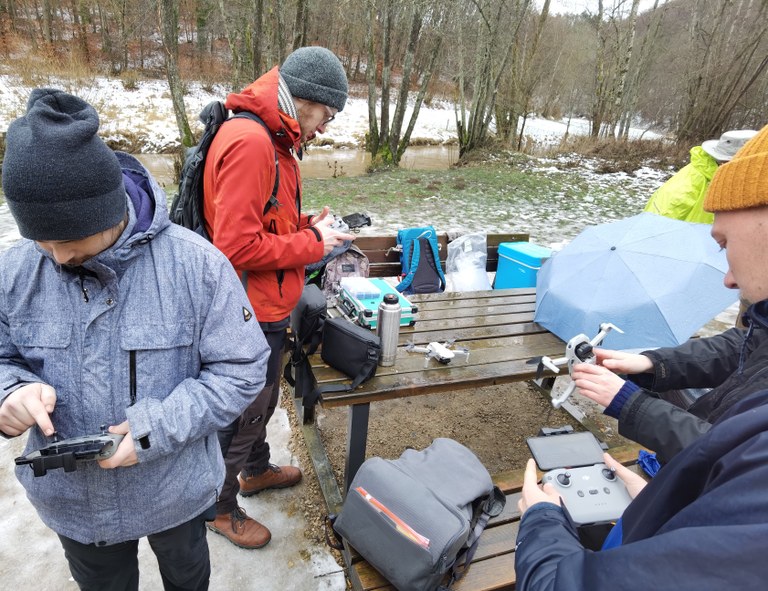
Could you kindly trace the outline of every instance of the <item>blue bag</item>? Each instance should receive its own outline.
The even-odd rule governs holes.
[[[431,226],[400,229],[397,234],[397,244],[400,251],[400,258],[402,269],[403,279],[395,288],[400,292],[406,294],[431,293],[444,292],[446,283],[439,256],[439,249],[436,230]]]

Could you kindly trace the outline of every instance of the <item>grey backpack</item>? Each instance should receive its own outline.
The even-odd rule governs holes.
[[[479,538],[489,519],[502,511],[506,500],[504,494],[494,485],[488,472],[475,455],[466,447],[451,439],[439,438],[422,451],[408,449],[396,460],[372,458],[365,461],[353,479],[342,509],[334,523],[334,529],[399,591],[433,591],[450,588],[454,581],[460,578],[472,560]]]

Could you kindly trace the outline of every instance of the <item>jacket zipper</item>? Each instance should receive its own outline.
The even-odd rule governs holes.
[[[83,295],[83,298],[85,303],[89,303],[89,300],[88,291],[84,284],[84,274],[81,272],[79,272],[79,277],[81,290]]]
[[[129,353],[129,386],[130,402],[129,406],[133,406],[136,402],[137,397],[136,372],[136,351],[132,349]]]
[[[137,400],[137,388],[136,365],[136,351],[132,349],[129,353],[129,388],[130,402],[129,406],[133,406]],[[138,440],[141,449],[148,449],[150,446],[149,435],[142,436]]]

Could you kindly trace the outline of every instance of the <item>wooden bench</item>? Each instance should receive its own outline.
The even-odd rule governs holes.
[[[354,243],[368,258],[370,264],[368,273],[372,277],[395,277],[401,274],[399,252],[395,251],[396,243],[396,236],[368,236],[362,235],[357,237]],[[498,266],[498,247],[500,243],[528,241],[530,236],[526,233],[512,233],[508,234],[486,234],[487,250],[487,260],[486,271],[495,272]],[[445,270],[449,239],[447,233],[438,233],[439,254],[443,270]]]
[[[495,484],[506,494],[507,499],[505,508],[502,514],[491,520],[488,526],[481,536],[476,553],[470,567],[464,576],[453,587],[453,591],[507,591],[515,589],[514,553],[520,518],[518,503],[522,486],[524,469],[497,474],[493,479]],[[348,545],[345,554],[348,576],[354,590],[364,591],[394,591],[394,587]],[[626,465],[635,464],[640,447],[632,445],[610,449],[614,458]]]

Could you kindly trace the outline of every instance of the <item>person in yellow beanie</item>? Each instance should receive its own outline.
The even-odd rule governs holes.
[[[690,150],[690,162],[676,173],[654,192],[643,211],[645,211],[684,221],[712,224],[713,215],[702,207],[708,187],[715,173],[720,165],[731,160],[741,147],[758,132],[754,130],[733,130],[723,133],[718,140],[708,140]]]
[[[716,170],[703,206],[714,213],[712,236],[726,250],[729,269],[723,281],[727,287],[741,290],[742,297],[754,303],[744,313],[748,328],[734,328],[711,338],[692,339],[682,345],[634,354],[608,350],[597,350],[598,365],[576,365],[573,374],[579,392],[606,408],[605,413],[618,419],[619,433],[655,451],[662,462],[668,461],[702,434],[736,402],[763,388],[768,387],[768,309],[768,125],[745,144],[732,160]],[[684,409],[673,404],[670,392],[687,388],[713,388]],[[631,380],[625,380],[616,374],[630,375]]]
[[[539,485],[534,461],[529,459],[518,505],[521,515],[514,556],[517,591],[613,590],[618,582],[621,589],[639,591],[651,588],[668,588],[672,579],[686,589],[719,589],[725,580],[729,588],[762,589],[768,576],[768,564],[765,560],[765,540],[768,535],[768,499],[764,493],[768,473],[768,236],[768,127],[763,128],[731,161],[717,170],[703,206],[714,213],[712,236],[727,251],[729,267],[724,283],[756,302],[747,310],[748,329],[734,328],[712,338],[694,339],[678,347],[634,355],[596,349],[599,365],[577,364],[572,374],[579,392],[606,407],[606,413],[619,419],[619,432],[664,455],[665,465],[648,484],[606,455],[605,462],[614,468],[633,499],[598,553],[585,549],[578,532],[567,512],[568,506],[551,484]],[[665,390],[689,386],[714,387],[685,411],[663,399]],[[629,382],[613,372],[634,374]]]

